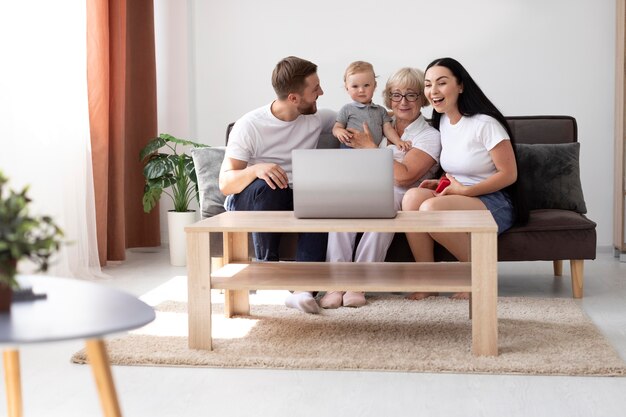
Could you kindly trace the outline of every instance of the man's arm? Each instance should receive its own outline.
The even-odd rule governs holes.
[[[273,189],[279,188],[283,189],[288,187],[288,178],[286,173],[279,165],[271,163],[261,163],[253,165],[249,165],[246,161],[239,160],[229,157],[225,157],[220,169],[219,182],[220,191],[225,195],[238,194],[251,183],[258,178],[265,180],[269,187]]]

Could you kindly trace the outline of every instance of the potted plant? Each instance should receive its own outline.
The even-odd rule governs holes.
[[[29,187],[25,187],[19,192],[7,188],[8,179],[0,170],[0,311],[9,311],[13,291],[18,290],[19,286],[16,279],[18,262],[27,259],[33,262],[38,267],[37,271],[47,271],[51,256],[60,248],[63,232],[49,216],[34,216],[29,213],[29,205],[31,201],[27,194]]]
[[[192,157],[179,147],[189,146],[196,147],[207,147],[207,145],[197,143],[187,140],[180,139],[168,134],[162,134],[152,140],[140,151],[140,160],[145,163],[143,172],[146,182],[144,189],[143,202],[144,212],[149,212],[155,207],[163,192],[170,197],[174,205],[174,209],[168,212],[168,228],[170,252],[170,260],[173,265],[182,266],[186,265],[186,241],[183,227],[196,221],[195,211],[189,209],[189,205],[193,199],[198,199],[197,179]]]

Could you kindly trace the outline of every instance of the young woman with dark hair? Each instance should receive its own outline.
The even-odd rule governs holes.
[[[413,188],[405,194],[402,204],[402,210],[490,210],[498,226],[498,233],[502,233],[518,221],[525,221],[526,216],[516,198],[515,184],[517,177],[517,167],[511,131],[503,115],[487,97],[461,64],[452,58],[441,58],[433,61],[426,69],[424,94],[433,108],[432,125],[440,131],[442,146],[440,163],[449,184],[444,190],[439,184],[440,180],[426,180],[417,188]],[[440,243],[460,261],[469,261],[469,238],[468,234],[448,233],[414,233],[406,235],[416,262],[434,261],[434,241]],[[420,299],[437,294],[427,293],[412,293],[409,298]],[[467,299],[468,293],[458,293],[453,298]]]

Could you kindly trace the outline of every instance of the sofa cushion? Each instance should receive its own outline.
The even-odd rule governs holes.
[[[196,171],[199,193],[200,209],[202,218],[210,217],[225,211],[224,206],[225,196],[220,192],[218,183],[220,167],[224,158],[225,151],[225,147],[207,147],[203,148],[195,148],[191,150],[191,153]]]
[[[596,251],[596,223],[590,220],[582,214],[566,210],[543,209],[545,210],[531,210],[528,223],[522,226],[515,226],[500,235],[498,239],[498,261],[549,260],[576,259],[595,259]]]
[[[532,210],[529,214],[529,219],[526,224],[512,227],[502,234],[526,233],[529,232],[563,230],[595,230],[597,224],[583,215],[569,210],[547,209]]]
[[[554,209],[571,210],[581,213],[587,213],[580,180],[579,161],[580,144],[577,142],[560,144],[516,144],[518,163],[518,180],[525,196],[529,210],[540,209]]]
[[[568,259],[595,259],[596,251],[596,223],[590,220],[582,214],[567,210],[549,209],[531,210],[528,222],[522,226],[514,226],[498,236],[498,261],[507,261],[543,260],[548,261]],[[435,243],[435,261],[454,261],[455,259],[447,250]],[[404,256],[406,261],[412,260]],[[395,236],[392,248],[396,242]]]

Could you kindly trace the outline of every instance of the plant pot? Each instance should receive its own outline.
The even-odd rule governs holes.
[[[0,313],[10,312],[11,309],[12,295],[13,292],[10,286],[4,284],[0,284]]]
[[[186,266],[186,234],[184,230],[185,226],[192,224],[196,222],[196,211],[181,212],[169,211],[168,214],[168,231],[169,239],[170,263],[175,266]]]
[[[11,285],[16,283],[15,279],[17,272],[17,259],[5,258],[0,261],[0,312],[10,312],[13,292]]]

